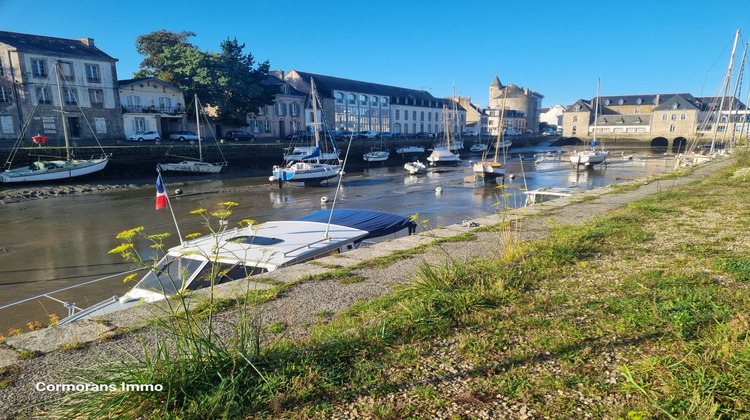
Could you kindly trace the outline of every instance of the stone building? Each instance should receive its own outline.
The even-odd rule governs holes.
[[[655,146],[672,147],[673,151],[683,150],[688,144],[712,142],[715,138],[720,142],[731,140],[740,134],[745,136],[748,131],[747,108],[738,98],[696,97],[688,93],[654,94],[611,96],[600,96],[599,101],[599,108],[595,113],[596,99],[585,100],[580,99],[568,107],[563,115],[563,135],[567,137],[592,138],[595,126],[597,138],[606,139],[624,138],[648,141]],[[599,114],[595,125],[594,114]]]
[[[306,106],[311,108],[311,104],[306,94],[297,90],[284,79],[284,72],[280,70],[275,70],[270,73],[269,77],[264,83],[270,86],[276,86],[277,92],[273,105],[262,106],[257,113],[248,115],[248,130],[259,138],[285,138],[309,129],[308,125],[313,123],[312,116],[305,115]]]
[[[538,130],[543,95],[529,89],[520,87],[513,84],[503,86],[497,75],[492,82],[489,89],[489,109],[499,110],[503,108],[503,103],[506,110],[512,110],[522,112],[526,121],[523,124],[519,123],[514,123],[518,126],[524,126],[522,133],[531,132],[537,132]]]
[[[124,137],[121,114],[121,107],[117,89],[116,60],[96,47],[93,38],[67,39],[0,31],[0,139],[14,140],[22,137],[27,138],[40,133],[50,138],[50,144],[60,144],[60,139],[64,138],[62,118],[66,118],[67,133],[70,140],[89,138],[120,138]],[[58,86],[55,69],[59,69],[60,89]],[[62,103],[65,113],[59,112]]]

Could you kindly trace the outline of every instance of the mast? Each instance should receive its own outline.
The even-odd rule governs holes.
[[[596,143],[597,128],[598,120],[599,98],[600,90],[600,78],[598,78],[597,81],[597,86],[596,97],[595,106],[594,125],[593,138],[594,146]]]
[[[503,99],[501,113],[500,117],[499,130],[496,145],[495,151],[494,162],[497,163],[499,151],[500,151],[500,144],[504,134],[504,117],[507,95],[507,87],[504,92],[504,97]]]
[[[66,160],[71,160],[71,154],[70,152],[68,134],[66,120],[63,104],[64,98],[63,100],[62,91],[59,75],[60,70],[56,61],[54,64],[54,68],[56,79],[58,94],[60,102],[60,110],[62,122],[62,127],[64,136],[66,152]]]
[[[202,152],[201,135],[200,129],[199,108],[199,104],[197,94],[194,94],[194,99],[196,111],[196,118],[197,132],[199,148],[199,158],[200,162],[203,162]]]
[[[315,142],[315,146],[320,150],[321,145],[320,142],[320,137],[318,129],[317,99],[317,94],[313,78],[311,76],[311,97],[313,104],[313,127]],[[319,152],[315,162],[320,163],[320,157]]]
[[[724,101],[729,89],[733,67],[734,59],[740,34],[740,29],[737,29],[735,37],[733,47],[726,76],[722,86],[724,92],[720,91],[721,97],[716,119],[714,126],[710,151],[710,155],[714,153],[716,140],[718,131],[718,126],[723,108]]]

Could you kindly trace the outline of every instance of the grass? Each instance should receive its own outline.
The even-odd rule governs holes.
[[[664,191],[581,225],[556,227],[544,240],[521,242],[517,224],[497,230],[509,246],[491,259],[422,264],[411,282],[393,294],[353,305],[350,309],[314,327],[309,338],[297,341],[280,338],[261,348],[254,333],[260,330],[252,298],[239,307],[247,313],[232,339],[220,340],[202,327],[212,312],[191,312],[192,317],[166,319],[169,335],[177,334],[177,346],[194,346],[180,355],[158,345],[141,364],[115,366],[99,372],[101,380],[164,384],[170,392],[158,396],[135,393],[111,396],[111,400],[69,405],[68,415],[155,416],[167,418],[291,418],[324,419],[358,412],[361,418],[466,418],[466,410],[514,419],[521,411],[531,417],[556,418],[596,417],[630,419],[671,418],[747,418],[750,414],[750,319],[746,309],[750,300],[750,271],[749,212],[744,212],[747,184],[730,176],[748,157],[740,155],[737,166],[676,191]],[[307,280],[348,280],[357,268],[378,267],[398,260],[399,256]],[[468,234],[443,240],[436,249],[472,239]],[[264,332],[282,336],[288,325],[274,323]]]

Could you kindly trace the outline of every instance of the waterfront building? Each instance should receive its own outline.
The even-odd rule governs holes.
[[[448,99],[436,98],[426,91],[385,85],[291,70],[284,75],[284,80],[298,91],[309,95],[311,76],[315,79],[316,84],[328,126],[333,130],[354,132],[367,131],[402,133],[409,135],[424,133],[432,135],[443,131],[443,118],[449,117],[445,112],[453,112],[453,102]],[[466,126],[466,111],[457,103],[456,108],[457,117],[449,120],[454,122],[452,130],[460,133]]]
[[[747,116],[747,107],[738,98],[702,97],[697,98],[687,92],[676,94],[656,94],[605,96],[600,96],[597,124],[597,137],[604,141],[624,138],[649,141],[652,146],[671,147],[674,152],[682,151],[689,142],[710,143],[716,137],[719,142],[730,141],[739,135],[746,136],[748,131]],[[593,136],[595,98],[588,100],[580,99],[568,107],[563,115],[563,135],[567,137],[589,138]]]
[[[185,98],[182,90],[171,84],[154,77],[126,80],[119,81],[119,94],[122,105],[124,133],[126,137],[144,131],[155,130],[160,133],[162,139],[168,139],[172,132],[187,130],[196,132],[195,118],[187,119]]]
[[[123,138],[122,114],[117,88],[116,59],[97,48],[93,38],[68,39],[0,31],[0,139],[17,139],[26,127],[26,138],[40,133],[50,138],[51,143],[64,137],[62,119],[66,118],[68,137],[72,140],[95,137],[102,138]],[[61,86],[62,98],[58,91],[54,73],[56,63],[62,74]],[[64,116],[59,112],[61,103],[65,104],[66,111]]]
[[[556,129],[562,129],[563,121],[563,114],[566,108],[562,104],[557,104],[553,107],[547,108],[542,108],[540,116],[540,124],[545,122],[549,128]]]
[[[520,134],[533,133],[538,131],[542,100],[544,96],[532,90],[511,84],[504,86],[500,81],[496,75],[489,87],[489,110],[501,110],[504,106],[506,110],[510,110],[517,111],[523,114],[523,122],[514,122],[514,126],[518,128],[523,127]],[[494,128],[498,128],[497,123]]]
[[[258,138],[283,138],[292,136],[308,129],[308,124],[312,124],[313,120],[312,116],[306,116],[304,110],[312,107],[309,97],[304,93],[297,90],[284,79],[284,72],[280,70],[273,70],[264,84],[276,87],[277,91],[273,104],[261,107],[257,112],[248,114],[248,131],[252,133]]]

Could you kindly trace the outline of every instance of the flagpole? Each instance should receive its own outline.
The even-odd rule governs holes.
[[[167,206],[170,210],[178,236],[180,240],[180,245],[184,245],[183,237],[182,237],[174,212],[173,208],[169,199],[169,196],[166,191],[166,186],[165,189],[165,195],[167,203]],[[161,179],[161,173],[159,169],[157,168],[158,175]],[[163,182],[163,177],[162,179],[162,184]]]

